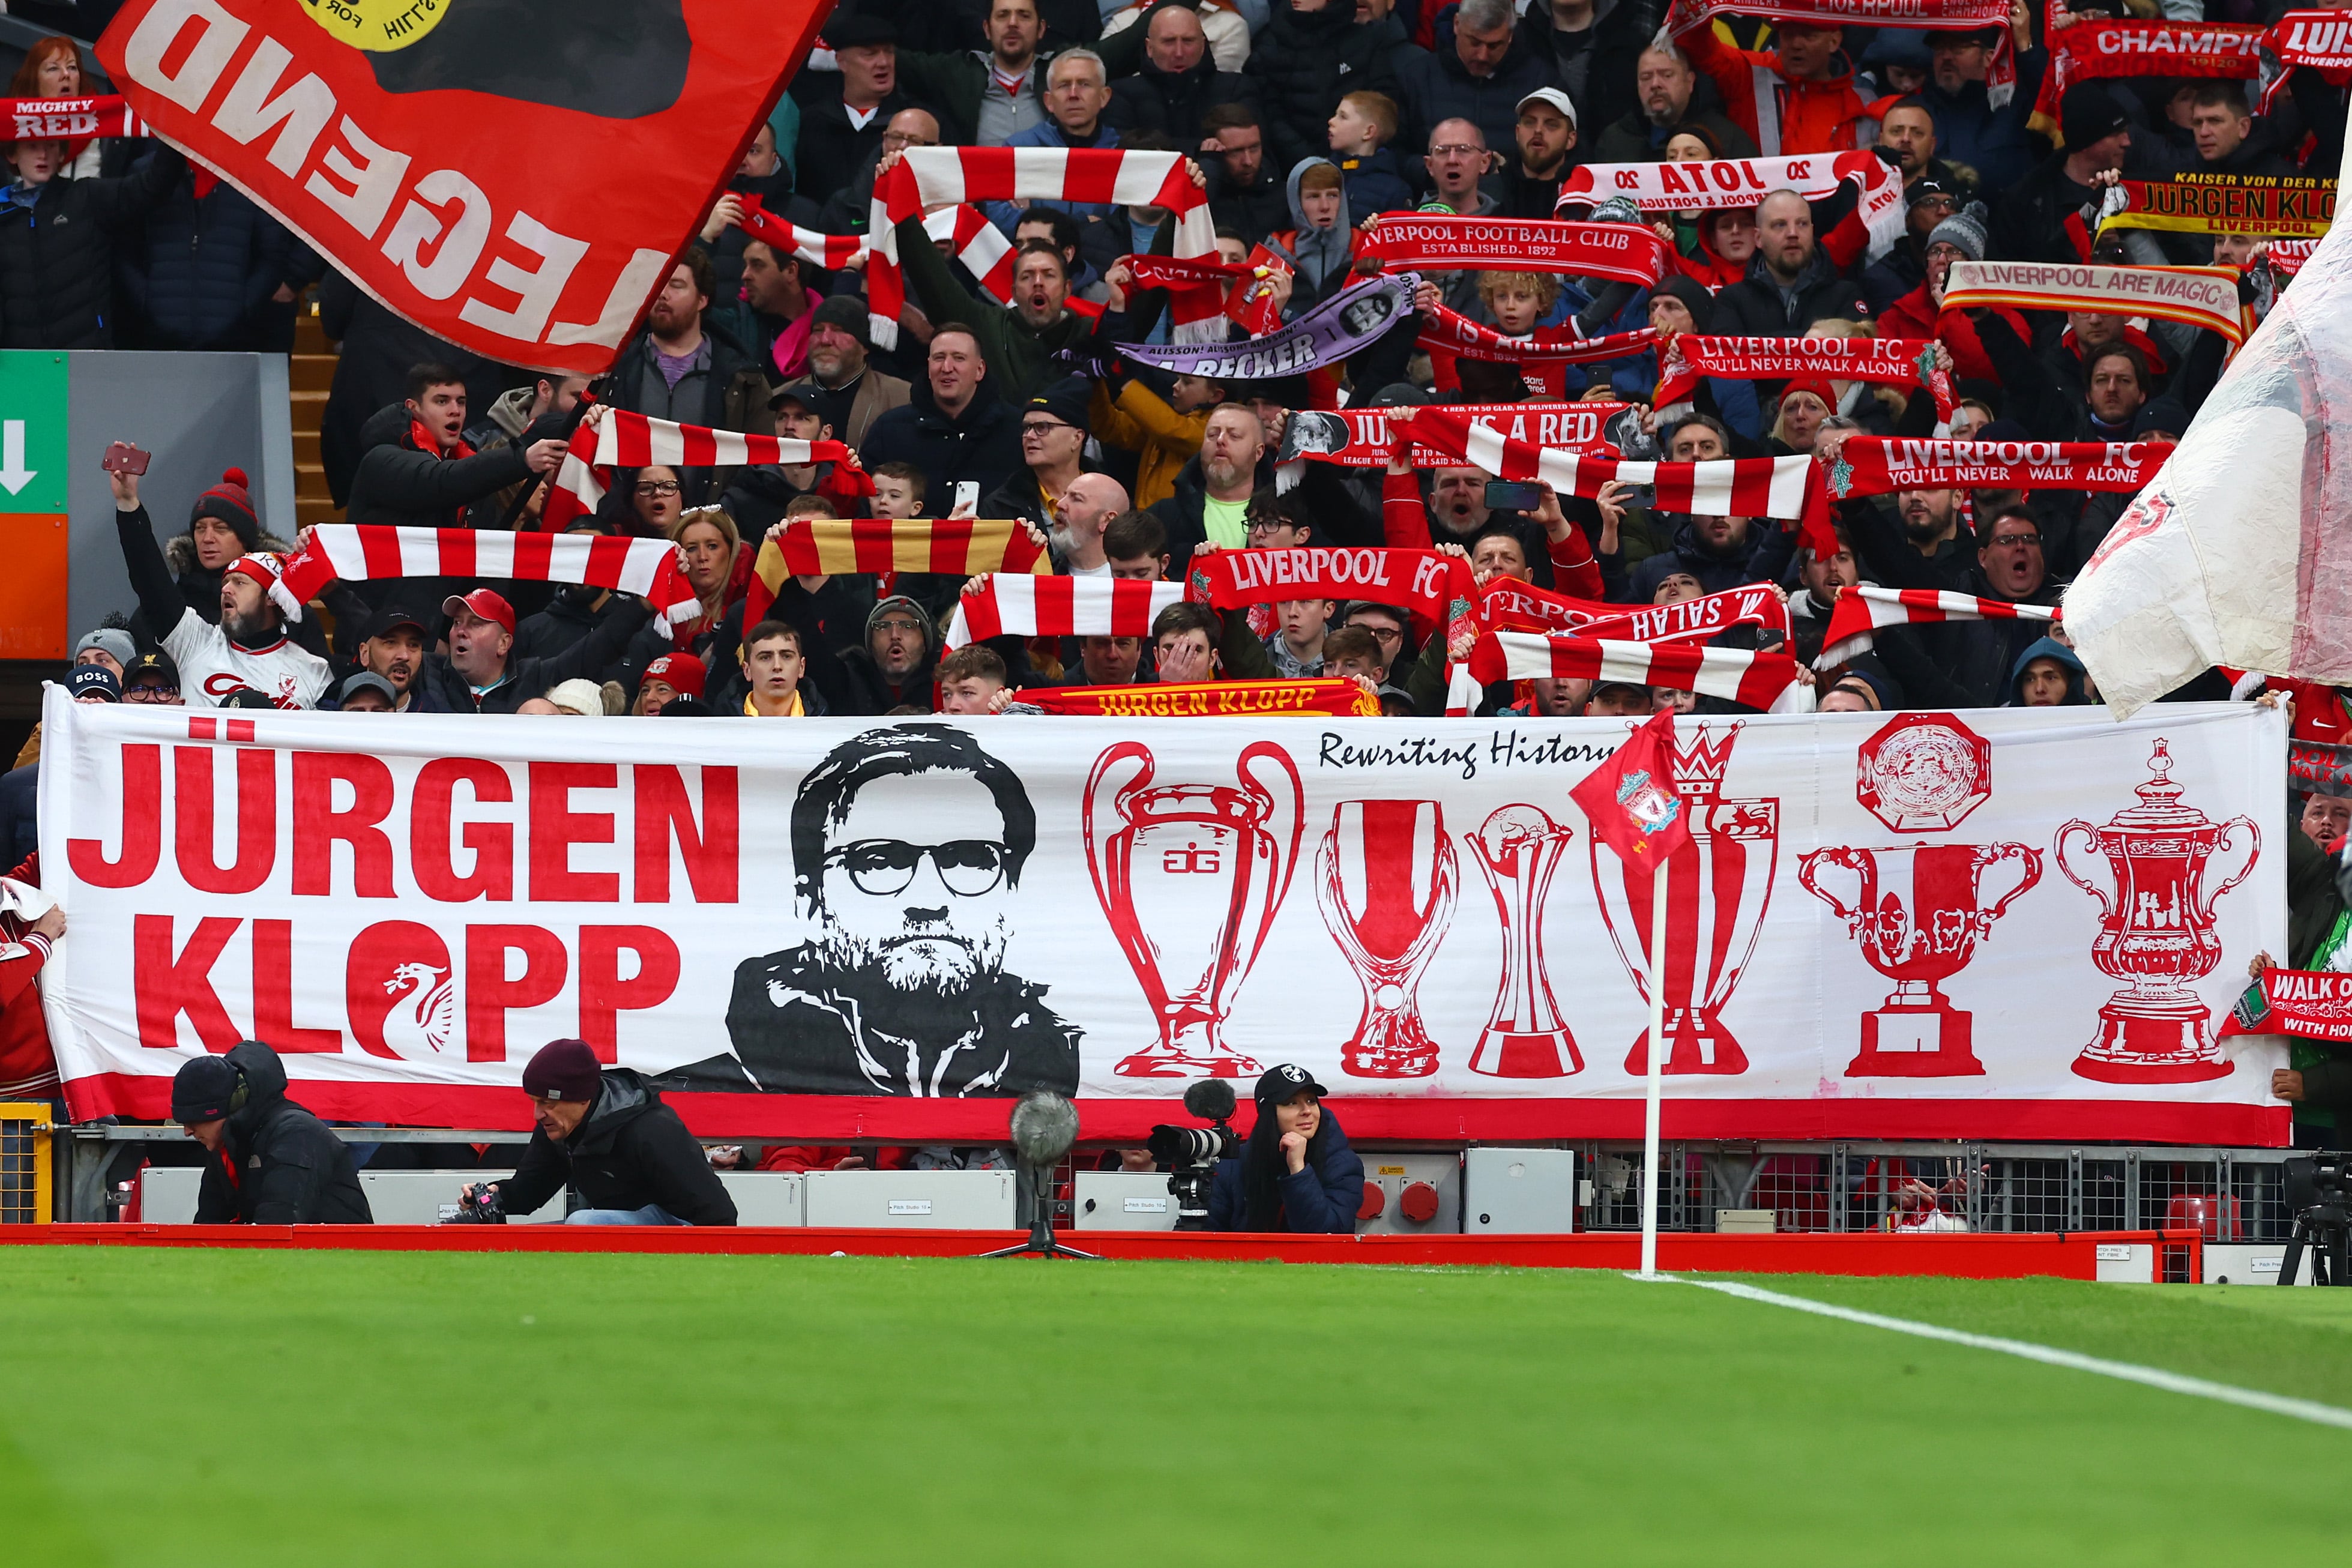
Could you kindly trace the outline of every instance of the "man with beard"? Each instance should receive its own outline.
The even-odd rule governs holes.
[[[1998,28],[1930,31],[1925,38],[1932,56],[1931,79],[1916,90],[1934,120],[1945,157],[1973,171],[1985,190],[2004,190],[2028,173],[2035,153],[2028,128],[2048,55],[2034,45],[2032,7],[2011,7],[2017,79],[2005,107],[1991,105],[1988,79],[1999,39]]]
[[[680,1068],[665,1081],[679,1089],[927,1097],[1014,1096],[1037,1090],[1073,1095],[1078,1083],[1078,1032],[1044,1005],[1045,989],[1004,970],[1021,873],[1035,842],[1035,815],[1018,777],[964,732],[940,725],[900,725],[868,731],[834,749],[803,781],[789,818],[797,900],[809,941],[740,964],[727,1018],[732,1053]]]
[[[183,699],[189,707],[215,708],[238,690],[257,691],[279,709],[312,709],[331,684],[331,673],[326,660],[295,645],[288,637],[288,624],[300,617],[301,607],[280,582],[284,563],[272,552],[249,552],[230,562],[221,576],[218,624],[208,622],[189,606],[167,566],[139,495],[139,475],[110,470],[121,548],[142,614],[180,670]]]
[[[1768,195],[1756,211],[1759,241],[1745,279],[1723,288],[1717,297],[1709,330],[1721,336],[1801,337],[1816,322],[1825,319],[1858,320],[1869,314],[1859,289],[1841,276],[1828,255],[1816,243],[1810,203],[1795,191],[1783,189]]]
[[[912,392],[909,382],[869,367],[868,312],[863,300],[849,294],[828,297],[812,312],[806,344],[806,365],[816,400],[815,411],[846,445],[859,447],[878,415],[908,403]]]
[[[1220,103],[1204,117],[1202,127],[1209,133],[1200,145],[1202,161],[1220,176],[1212,189],[1211,210],[1218,228],[1231,230],[1252,247],[1269,234],[1286,226],[1289,216],[1283,173],[1265,160],[1265,131],[1259,111],[1245,102]]]
[[[615,358],[611,405],[653,417],[707,427],[766,435],[773,433],[764,374],[742,346],[727,336],[704,331],[704,316],[712,300],[713,276],[708,257],[697,247],[676,265],[648,307],[646,330]],[[679,474],[686,504],[701,504],[718,491],[712,470],[697,468]]]
[[[1247,510],[1258,483],[1258,467],[1267,449],[1265,427],[1259,416],[1246,405],[1228,402],[1209,413],[1198,456],[1178,474],[1174,494],[1148,510],[1165,530],[1169,579],[1182,581],[1193,549],[1202,543],[1238,549],[1247,542]]]
[[[1497,176],[1504,192],[1500,199],[1501,216],[1517,218],[1550,219],[1558,202],[1560,185],[1571,164],[1571,154],[1579,142],[1579,126],[1573,103],[1567,93],[1556,87],[1543,87],[1527,94],[1518,104],[1514,130],[1518,157]]]
[[[423,702],[427,710],[461,713],[511,714],[525,701],[544,696],[551,687],[574,678],[601,679],[601,672],[622,656],[631,638],[651,620],[651,610],[641,598],[614,594],[615,607],[580,640],[554,654],[520,658],[514,655],[516,619],[509,603],[492,589],[479,588],[443,602],[443,612],[449,619],[446,655],[427,655],[421,671]]]
[[[1658,161],[1668,138],[1685,124],[1701,126],[1713,135],[1727,158],[1751,158],[1759,155],[1754,142],[1722,112],[1713,82],[1698,76],[1681,49],[1670,42],[1656,39],[1638,56],[1635,80],[1637,109],[1601,129],[1596,144],[1595,161],[1607,163]]]
[[[838,691],[826,693],[835,711],[845,714],[879,715],[898,705],[911,705],[928,710],[931,706],[935,633],[932,619],[917,600],[899,593],[881,599],[867,615],[864,644],[842,649],[824,672],[835,679]]]
[[[1057,571],[1071,576],[1109,576],[1114,574],[1105,545],[1106,531],[1111,522],[1129,510],[1129,495],[1117,480],[1103,473],[1079,474],[1062,493],[1049,536],[1052,558]]]
[[[796,379],[805,371],[812,312],[826,298],[808,286],[807,268],[795,254],[778,250],[761,239],[749,239],[741,246],[739,287],[730,289],[714,281],[716,303],[709,313],[712,329],[742,347],[751,363],[765,369],[772,367],[787,380]]]
[[[419,710],[415,682],[422,667],[426,647],[426,628],[421,619],[398,607],[387,607],[372,620],[357,652],[358,670],[378,676],[392,687],[394,697],[393,710],[398,712]]]

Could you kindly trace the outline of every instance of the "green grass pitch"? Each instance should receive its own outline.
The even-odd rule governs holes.
[[[883,1568],[1122,1563],[1804,1564],[2231,1563],[2339,1549],[2352,1511],[2352,1433],[1671,1285],[1595,1272],[1150,1263],[1045,1264],[850,1258],[206,1251],[0,1247],[0,1328],[10,1366],[0,1439],[0,1563],[121,1565],[877,1564]],[[2352,1291],[1771,1277],[1756,1283],[1853,1307],[2352,1406]]]

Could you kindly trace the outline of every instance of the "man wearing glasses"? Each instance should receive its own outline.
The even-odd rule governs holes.
[[[803,781],[789,818],[796,894],[807,941],[740,964],[727,1016],[732,1052],[676,1069],[663,1086],[690,1089],[937,1097],[1014,1096],[1039,1089],[1072,1095],[1078,1083],[1077,1031],[1044,1005],[1045,988],[1004,970],[1020,874],[1036,838],[1034,810],[1017,776],[961,730],[911,723],[869,731],[834,749]]]

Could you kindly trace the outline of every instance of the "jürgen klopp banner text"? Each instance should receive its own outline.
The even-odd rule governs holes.
[[[1116,718],[565,720],[215,711],[73,704],[53,687],[46,705],[39,810],[44,884],[63,899],[68,930],[41,977],[46,1017],[75,1115],[162,1116],[179,1064],[256,1036],[285,1054],[295,1099],[332,1118],[465,1126],[521,1124],[520,1067],[549,1038],[583,1037],[604,1059],[650,1074],[698,1133],[1001,1142],[1011,1096],[1040,1087],[1076,1097],[1090,1138],[1127,1138],[1174,1119],[1186,1083],[1295,1062],[1328,1086],[1351,1133],[1394,1138],[1629,1137],[1642,1127],[1652,873],[1579,805],[1578,786],[1626,763],[1623,721]],[[1675,1137],[2002,1137],[2284,1143],[2289,1110],[2268,1094],[2278,1041],[2219,1037],[2252,957],[2284,949],[2284,716],[2249,704],[2179,704],[2118,725],[2091,709],[1678,719],[1636,788],[1602,796],[1613,818],[1670,796],[1688,838],[1667,846],[1666,1132]]]
[[[828,5],[824,0],[781,0],[756,5],[696,0],[129,0],[99,42],[97,54],[131,107],[165,139],[236,184],[388,307],[427,330],[499,361],[551,371],[593,374],[605,368],[778,91]]]

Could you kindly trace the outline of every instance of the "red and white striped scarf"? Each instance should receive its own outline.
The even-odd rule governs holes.
[[[1814,668],[1826,670],[1874,649],[1875,631],[1892,626],[1991,619],[2055,621],[2059,612],[2053,607],[1988,599],[1950,592],[1862,586],[1842,588],[1826,629],[1822,651],[1814,661]]]
[[[1938,431],[1948,429],[1956,398],[1949,375],[1935,367],[1932,340],[1819,337],[1778,338],[1705,336],[1683,332],[1661,354],[1660,378],[1653,402],[1659,410],[1692,400],[1703,377],[1745,380],[1771,380],[1817,376],[1832,379],[1925,386],[1935,402]]]
[[[671,541],[616,536],[330,523],[312,527],[304,548],[287,562],[279,582],[299,604],[307,602],[331,583],[407,577],[484,578],[585,584],[635,594],[646,599],[664,632],[701,616],[702,605],[686,574],[678,549]]]
[[[1596,338],[1582,337],[1572,327],[1540,330],[1525,337],[1511,337],[1441,305],[1423,316],[1417,341],[1422,347],[1461,357],[1531,366],[1601,363],[1637,354],[1655,346],[1656,331],[1647,327]]]
[[[974,279],[982,291],[1002,304],[1011,303],[1013,244],[975,207],[961,205],[932,211],[923,219],[926,231],[934,241],[948,241],[956,258]],[[869,256],[870,247],[867,237],[833,235],[788,223],[767,211],[757,195],[744,195],[742,229],[749,235],[810,265],[837,271]]]
[[[1161,581],[1105,577],[1035,576],[1019,574],[992,574],[973,579],[961,595],[941,646],[948,649],[1002,636],[1043,637],[1105,636],[1149,638],[1152,623],[1160,611],[1181,599],[1184,584]]]
[[[1600,682],[1620,682],[1717,697],[1765,711],[1810,712],[1813,689],[1800,680],[1795,661],[1786,651],[1714,648],[1687,643],[1647,643],[1511,632],[1488,632],[1479,638],[1465,664],[1456,667],[1446,698],[1448,715],[1466,715],[1475,705],[1479,688],[1502,681],[1549,679],[1580,679]]]
[[[1026,525],[1018,520],[919,519],[827,520],[803,517],[792,520],[775,538],[763,542],[755,561],[743,618],[747,627],[761,620],[787,578],[797,576],[875,574],[885,594],[898,573],[972,576],[1001,572],[1046,574],[1052,570],[1046,546],[1032,538]]]
[[[1173,215],[1176,225],[1172,251],[1179,258],[1215,256],[1214,227],[1203,190],[1193,184],[1181,153],[1102,149],[933,147],[910,149],[877,182],[868,226],[871,251],[866,270],[871,333],[877,347],[898,346],[898,317],[907,300],[896,232],[898,223],[948,204],[1024,199],[1159,207]],[[1223,338],[1222,307],[1204,310],[1202,300],[1171,299],[1171,340],[1177,342],[1211,342]]]
[[[558,532],[578,517],[594,512],[607,492],[614,467],[634,468],[657,463],[677,468],[830,463],[841,465],[821,490],[844,496],[872,494],[870,480],[852,466],[852,450],[839,440],[812,442],[683,425],[618,409],[609,409],[599,425],[583,420],[572,437],[565,457],[551,481],[542,527]]]
[[[1165,289],[1171,292],[1171,310],[1181,308],[1188,315],[1200,316],[1211,305],[1255,336],[1269,335],[1280,327],[1280,312],[1269,278],[1277,268],[1268,264],[1232,263],[1201,258],[1181,258],[1152,255],[1129,255],[1120,258],[1142,289]]]
[[[1685,462],[1641,462],[1594,457],[1550,449],[1507,437],[1453,408],[1427,407],[1412,422],[1415,438],[1500,479],[1546,481],[1560,493],[1593,497],[1611,480],[1655,486],[1656,510],[1708,516],[1767,517],[1794,521],[1806,515],[1808,492],[1818,487],[1816,464],[1807,456]]]

